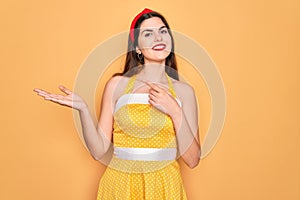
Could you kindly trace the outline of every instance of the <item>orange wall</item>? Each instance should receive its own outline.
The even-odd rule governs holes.
[[[194,200],[202,199],[209,200],[254,200],[300,200],[300,122],[300,56],[299,24],[300,16],[300,2],[295,0],[281,1],[237,1],[200,1],[196,0],[182,1],[143,1],[139,0],[111,1],[45,1],[30,0],[26,1],[8,1],[2,2],[0,14],[1,28],[0,46],[1,66],[1,113],[0,117],[2,130],[0,144],[1,151],[0,199],[53,200],[95,200],[99,180],[104,169],[103,165],[93,160],[82,144],[77,134],[71,109],[43,101],[33,93],[32,88],[39,87],[55,92],[57,85],[63,84],[72,89],[80,66],[91,51],[98,45],[112,36],[128,29],[133,16],[147,6],[164,14],[173,29],[190,36],[205,48],[216,64],[222,76],[226,90],[227,102],[227,111],[225,124],[219,141],[211,153],[203,159],[198,167],[192,170],[182,165],[183,177],[189,199]],[[202,83],[196,87],[201,111],[200,127],[202,139],[209,126],[210,113],[209,96]],[[181,66],[185,65],[184,60],[180,60]]]

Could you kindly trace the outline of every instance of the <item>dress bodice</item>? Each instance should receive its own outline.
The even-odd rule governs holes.
[[[113,138],[114,146],[119,147],[157,148],[176,147],[175,133],[172,119],[166,114],[157,109],[148,102],[149,98],[148,93],[132,93],[136,79],[136,75],[133,75],[129,80],[123,95],[117,100],[114,113]],[[177,100],[180,106],[180,101],[176,98],[176,94],[170,77],[167,75],[169,91],[172,95]]]

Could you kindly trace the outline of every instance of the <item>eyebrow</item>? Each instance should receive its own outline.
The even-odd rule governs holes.
[[[141,34],[146,31],[154,32],[153,31],[152,29],[146,29],[144,30],[143,30]],[[158,29],[160,30],[164,28],[166,28],[165,24],[164,26],[162,26]]]

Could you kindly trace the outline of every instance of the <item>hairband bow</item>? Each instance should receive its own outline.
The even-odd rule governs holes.
[[[151,12],[155,12],[147,8],[146,8],[136,16],[135,17],[132,22],[130,28],[130,38],[133,43],[134,41],[134,28],[138,19],[144,14],[150,13]]]

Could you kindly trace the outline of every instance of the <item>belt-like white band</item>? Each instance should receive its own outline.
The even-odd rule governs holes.
[[[152,161],[157,161],[172,160],[176,160],[177,150],[176,148],[130,148],[114,147],[114,155],[118,158],[128,160],[133,160]]]

